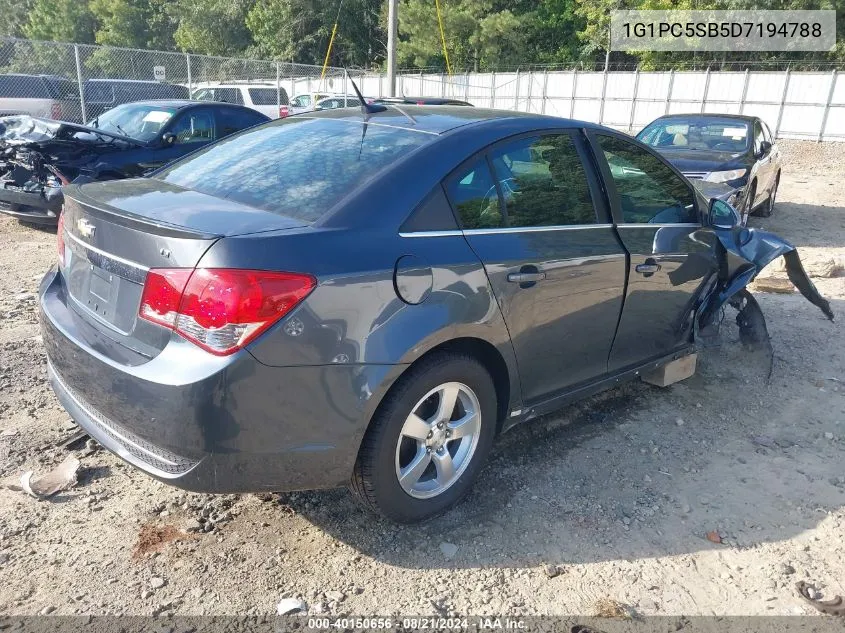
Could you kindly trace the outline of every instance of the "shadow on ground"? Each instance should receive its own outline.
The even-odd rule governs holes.
[[[818,399],[821,388],[845,409],[845,385],[824,378],[834,374],[845,380],[842,327],[825,319],[817,309],[797,295],[782,296],[764,295],[761,302],[768,317],[775,353],[772,377],[768,379],[769,359],[747,354],[738,341],[738,330],[728,313],[716,347],[701,352],[696,376],[665,390],[634,381],[553,415],[518,427],[500,438],[474,490],[455,510],[419,526],[397,526],[360,509],[345,490],[285,495],[282,500],[309,521],[367,556],[401,567],[519,567],[551,563],[578,563],[674,555],[727,547],[707,540],[706,533],[717,530],[729,546],[741,548],[793,538],[845,505],[845,482],[841,467],[845,446],[824,436],[831,423],[830,398]],[[449,559],[439,551],[442,543],[458,545],[458,554]],[[838,315],[845,311],[845,300],[832,302]]]

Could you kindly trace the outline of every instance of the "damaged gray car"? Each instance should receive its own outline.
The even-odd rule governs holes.
[[[120,105],[98,116],[86,125],[44,119],[23,115],[0,118],[0,211],[27,223],[55,225],[62,206],[62,187],[66,184],[118,179],[143,175],[231,133],[268,121],[265,115],[234,104],[200,103],[185,100],[151,100]]]
[[[775,257],[785,256],[790,279],[830,319],[833,312],[806,276],[794,247],[775,235],[742,227],[736,210],[723,200],[707,198],[652,149],[614,130],[577,121],[467,107],[364,104],[360,110],[331,110],[281,119],[232,136],[144,178],[69,186],[58,239],[58,264],[41,283],[39,304],[51,386],[73,419],[101,444],[143,471],[172,485],[203,492],[257,492],[348,486],[365,505],[401,523],[421,520],[448,509],[470,490],[497,435],[565,405],[690,356],[730,303],[739,309],[741,337],[749,344],[768,344],[763,315],[744,286]]]

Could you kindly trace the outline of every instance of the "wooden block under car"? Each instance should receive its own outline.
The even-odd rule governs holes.
[[[642,375],[641,379],[646,382],[661,387],[665,387],[690,377],[695,373],[697,357],[697,354],[694,353],[672,361],[658,369]]]

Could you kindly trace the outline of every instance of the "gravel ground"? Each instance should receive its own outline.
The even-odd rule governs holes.
[[[813,581],[826,598],[845,593],[845,466],[845,339],[841,322],[831,323],[799,295],[758,292],[776,351],[770,379],[768,361],[743,353],[733,319],[726,319],[717,345],[702,352],[695,377],[664,390],[636,382],[504,435],[471,495],[454,511],[418,527],[399,527],[377,519],[356,506],[344,490],[269,496],[209,496],[188,494],[150,479],[95,446],[74,451],[82,462],[78,485],[48,501],[37,501],[12,488],[24,470],[44,472],[68,456],[61,444],[75,428],[46,385],[45,360],[34,310],[37,280],[55,258],[54,235],[0,219],[0,482],[0,603],[1,614],[270,614],[282,598],[303,598],[312,614],[599,614],[615,608],[644,615],[739,615],[816,613],[794,592],[796,580]],[[845,145],[782,142],[786,162],[775,216],[751,221],[798,244],[819,287],[841,316],[845,311],[845,278],[839,276],[845,256]],[[775,265],[757,287],[786,276]]]

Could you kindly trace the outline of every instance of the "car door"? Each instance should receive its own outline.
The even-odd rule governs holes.
[[[625,253],[613,230],[594,170],[586,160],[586,142],[581,132],[561,131],[520,136],[495,145],[458,168],[446,182],[446,190],[468,243],[482,262],[508,328],[518,363],[523,396],[528,405],[542,402],[605,373],[624,293]]]
[[[758,184],[756,192],[756,196],[758,203],[768,198],[768,194],[772,186],[776,171],[775,161],[776,157],[776,150],[770,135],[761,120],[756,120],[754,128],[755,134],[754,140],[755,156],[757,160],[758,180]],[[764,152],[762,146],[764,141],[768,143],[768,149]]]
[[[603,175],[619,237],[629,254],[628,280],[623,309],[608,365],[611,372],[620,371],[651,359],[667,355],[684,346],[689,341],[693,315],[703,289],[717,269],[713,232],[701,226],[701,216],[692,187],[680,174],[654,152],[620,134],[593,131],[588,134]]]

